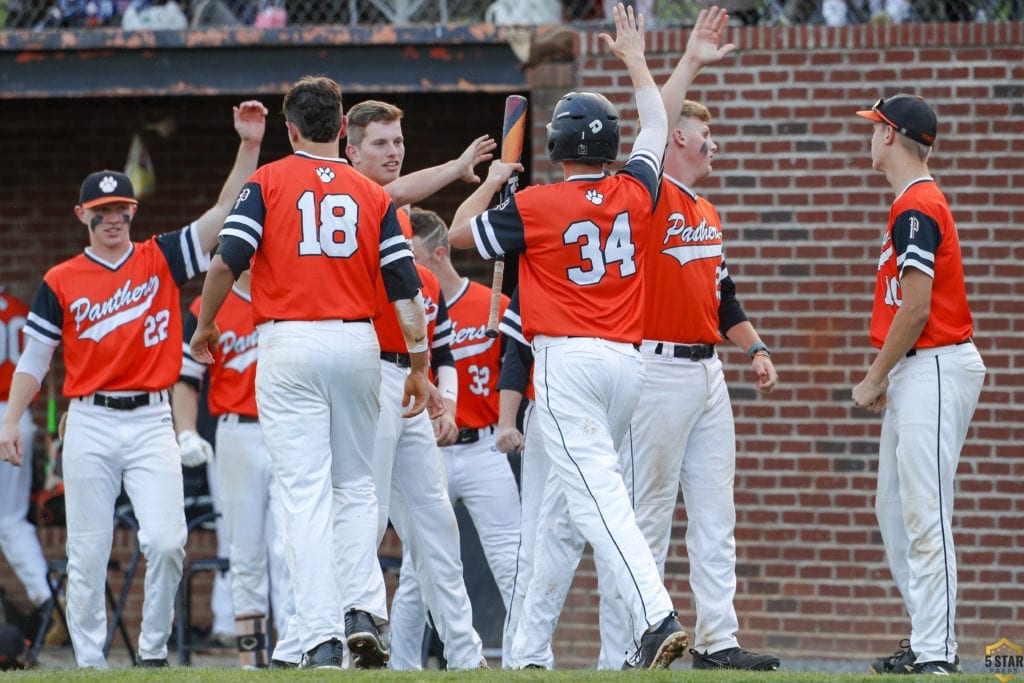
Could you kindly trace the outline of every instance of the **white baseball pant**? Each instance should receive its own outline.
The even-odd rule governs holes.
[[[549,484],[561,487],[573,523],[594,549],[595,563],[606,565],[631,613],[637,641],[648,628],[659,623],[673,611],[670,597],[664,587],[651,551],[637,524],[623,479],[617,452],[639,397],[645,376],[641,355],[632,345],[593,338],[536,336],[533,341],[535,358],[534,381],[545,448],[551,460],[553,477],[549,477]],[[536,567],[526,599],[529,606],[531,592],[539,585]]]
[[[142,626],[137,653],[141,659],[162,659],[167,657],[167,641],[171,631],[175,597],[180,583],[187,533],[184,510],[180,453],[173,430],[167,391],[151,393],[151,404],[128,411],[110,409],[92,404],[89,397],[70,401],[62,458],[67,522],[68,583],[66,592],[68,625],[77,663],[79,667],[109,668],[102,651],[107,634],[105,587],[114,526],[114,505],[123,484],[139,524],[138,538],[146,563]]]
[[[299,643],[304,653],[332,638],[344,640],[343,610],[360,609],[376,615],[382,606],[344,602],[340,591],[340,578],[358,576],[367,581],[384,581],[376,554],[377,502],[372,463],[373,443],[379,409],[380,368],[378,339],[370,323],[333,321],[277,321],[260,325],[256,389],[262,429],[281,493],[283,528],[289,568],[292,576]]]
[[[526,593],[533,575],[539,513],[551,462],[545,452],[535,403],[530,400],[524,413],[523,426],[524,445],[521,457],[521,496],[520,541],[517,551],[516,572],[511,599],[504,624],[502,647],[502,666],[507,669],[516,668],[513,653],[513,643],[522,614]],[[541,643],[540,651],[528,661],[552,668],[554,660],[550,636]],[[558,604],[551,619],[556,622],[562,606]],[[577,535],[573,526],[573,537]]]
[[[453,506],[460,498],[466,506],[479,537],[484,554],[507,611],[515,579],[517,548],[519,544],[520,501],[514,475],[505,455],[496,449],[493,428],[479,429],[479,440],[474,443],[450,446],[442,449],[449,498]],[[426,619],[426,610],[421,595],[420,583],[412,567],[411,559],[403,546],[401,580],[392,602],[392,648],[413,651],[413,637],[417,631],[421,633]],[[400,645],[395,635],[396,631],[401,635],[409,634],[410,642]],[[408,620],[408,624],[397,624],[399,618]]]
[[[953,661],[957,653],[954,620],[957,586],[957,569],[952,526],[954,499],[954,479],[964,441],[984,383],[986,368],[975,345],[971,343],[918,350],[915,356],[901,359],[890,372],[880,443],[876,512],[890,568],[911,618],[911,648],[918,656],[917,662]]]
[[[681,485],[688,521],[685,541],[690,565],[689,580],[696,607],[695,650],[711,652],[737,646],[738,619],[733,604],[736,587],[734,480],[736,455],[734,419],[720,359],[716,357],[699,361],[672,358],[673,344],[661,343],[663,355],[655,355],[656,342],[645,342],[641,348],[647,378],[627,435],[620,449],[624,479],[634,505],[637,523],[646,538],[663,577],[678,494]],[[602,647],[599,668],[617,670],[636,649],[635,630],[620,600],[602,600],[601,609]]]
[[[379,500],[377,540],[383,539],[389,517],[408,551],[426,603],[445,647],[445,655],[450,669],[476,669],[482,660],[482,643],[472,624],[472,607],[464,583],[457,522],[448,496],[442,459],[428,414],[424,412],[412,418],[403,418],[402,395],[408,370],[390,362],[382,362],[381,412],[374,449],[375,474],[378,484]],[[402,614],[401,604],[392,606],[390,668],[402,670],[420,668],[423,621]],[[386,599],[384,583],[368,584],[353,575],[346,589],[356,594],[371,593],[365,600],[383,603]]]
[[[230,568],[228,572],[214,572],[210,601],[212,616],[211,634],[233,635],[235,611],[232,602],[232,572]],[[221,495],[220,477],[218,471],[216,460],[206,463],[206,477],[213,508],[218,514],[214,521],[218,557],[230,557],[230,541],[228,524],[225,518]]]
[[[27,521],[33,471],[33,448],[36,429],[28,410],[22,416],[19,425],[23,441],[23,461],[21,467],[16,467],[6,462],[0,463],[0,550],[23,586],[32,605],[40,605],[51,597],[46,577],[47,565],[35,527]],[[7,403],[0,401],[0,419],[6,411]]]
[[[228,414],[218,418],[215,466],[219,485],[219,499],[229,542],[232,600],[235,615],[268,614],[268,595],[273,605],[273,615],[279,639],[286,637],[287,624],[294,607],[283,544],[278,542],[275,519],[280,516],[280,497],[260,425],[256,422],[240,422],[238,415]]]

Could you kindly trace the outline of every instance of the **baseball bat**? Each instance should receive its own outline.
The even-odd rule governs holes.
[[[521,159],[526,127],[527,101],[525,97],[518,95],[511,95],[506,98],[503,125],[501,151],[501,161],[507,163],[518,163]],[[491,296],[487,327],[485,332],[487,337],[494,338],[498,336],[499,315],[505,263],[503,257],[499,256],[495,261],[491,289]],[[514,172],[500,192],[500,200],[503,204],[514,194],[518,181],[518,174]]]

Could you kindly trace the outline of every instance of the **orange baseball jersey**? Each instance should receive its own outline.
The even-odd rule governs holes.
[[[29,309],[27,305],[20,300],[0,290],[0,401],[6,402],[9,398],[9,393],[13,374],[23,348],[23,329],[26,325]]]
[[[658,201],[652,218],[645,264],[644,339],[681,343],[697,343],[716,344],[723,340],[719,330],[719,312],[722,280],[728,276],[724,258],[722,224],[714,206],[674,179],[664,176]]]
[[[220,234],[223,249],[242,252],[251,258],[253,310],[256,324],[271,320],[370,319],[379,313],[376,286],[380,269],[395,272],[401,284],[392,299],[405,298],[420,285],[412,271],[412,252],[401,231],[391,199],[380,186],[358,173],[342,159],[322,158],[299,152],[259,168],[244,186]]]
[[[194,228],[190,227],[155,237],[143,243],[132,243],[130,251],[117,263],[108,263],[94,256],[89,250],[54,267],[47,272],[33,302],[25,333],[53,347],[63,342],[66,373],[63,393],[69,398],[85,396],[101,390],[127,390],[156,391],[169,388],[179,375],[183,340],[179,286],[209,266],[209,255],[202,252]]]
[[[209,372],[208,406],[210,414],[215,416],[229,413],[257,417],[258,413],[255,392],[256,365],[258,350],[258,334],[254,324],[250,295],[235,286],[229,293],[215,319],[220,335],[218,342],[213,354],[215,360],[209,365],[201,364],[191,356],[188,340],[183,345],[184,354],[181,375],[198,383],[202,381],[205,373]],[[197,297],[193,302],[184,323],[184,339],[189,340],[196,330],[201,301],[201,297]]]
[[[422,291],[427,325],[427,334],[432,349],[449,342],[451,330],[446,311],[442,314],[443,302],[438,281],[431,271],[416,263],[416,269],[422,282]],[[397,314],[388,296],[382,281],[378,278],[377,296],[380,313],[374,320],[374,324],[381,350],[385,352],[408,354],[407,346],[398,321]]]
[[[931,178],[922,178],[912,183],[893,201],[888,225],[884,235],[878,266],[875,294],[870,330],[871,342],[877,349],[882,347],[894,317],[902,303],[900,280],[907,267],[912,267],[932,278],[931,308],[929,317],[914,348],[929,348],[962,342],[973,336],[973,319],[967,301],[960,245],[954,221],[945,196]]]
[[[490,305],[490,288],[466,278],[458,293],[448,303],[448,313],[452,328],[451,349],[456,364],[459,380],[456,420],[458,427],[480,429],[497,423],[499,406],[497,385],[501,364],[501,344],[498,338],[487,338],[486,331]],[[498,316],[503,316],[510,299],[502,294]]]
[[[564,182],[526,188],[501,205],[472,219],[471,228],[478,251],[486,258],[519,251],[519,286],[521,290],[523,331],[527,341],[537,334],[552,336],[591,336],[619,342],[640,343],[642,336],[644,281],[642,271],[651,213],[658,186],[660,166],[649,152],[635,152],[620,173],[575,176]]]

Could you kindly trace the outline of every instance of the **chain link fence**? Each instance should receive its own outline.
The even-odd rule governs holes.
[[[527,24],[593,22],[607,22],[613,0],[179,0],[0,0],[0,27],[39,30],[97,27],[122,27],[128,29],[175,29],[253,25],[268,28],[288,26],[466,23]],[[767,25],[887,23],[950,21],[1017,21],[1024,18],[1024,0],[722,0],[719,4],[729,9],[736,25]],[[701,7],[711,3],[698,0],[630,0],[654,25],[673,26],[691,25]]]

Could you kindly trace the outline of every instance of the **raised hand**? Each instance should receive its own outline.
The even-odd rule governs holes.
[[[723,36],[729,20],[729,15],[727,10],[715,6],[706,9],[702,9],[690,34],[684,54],[684,58],[692,59],[702,66],[718,62],[735,49],[735,45],[731,43],[720,45]]]
[[[269,112],[263,104],[256,100],[250,100],[242,103],[238,106],[233,107],[234,126],[243,142],[261,142],[265,132],[266,118]]]
[[[459,178],[466,182],[476,184],[480,183],[480,179],[474,169],[477,165],[493,158],[493,152],[498,145],[490,135],[482,135],[473,141],[456,160],[459,170]]]
[[[645,49],[644,26],[644,18],[642,14],[634,15],[634,10],[632,6],[626,7],[620,2],[613,9],[613,17],[616,29],[616,35],[614,39],[607,33],[600,33],[599,38],[603,40],[613,54],[625,62],[630,58],[643,57]]]

